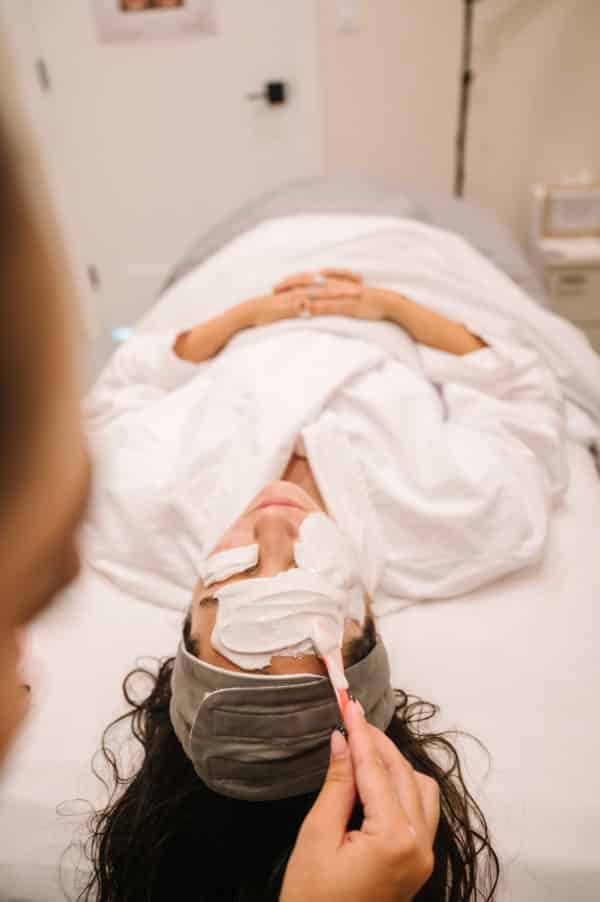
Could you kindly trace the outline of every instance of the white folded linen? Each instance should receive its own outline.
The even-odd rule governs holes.
[[[264,484],[280,478],[300,436],[329,512],[349,534],[366,569],[379,553],[375,611],[379,614],[417,600],[455,595],[538,561],[543,554],[551,511],[560,502],[569,480],[565,446],[569,424],[566,401],[578,414],[574,438],[594,437],[600,424],[600,362],[576,330],[532,303],[510,280],[454,235],[409,220],[357,217],[297,217],[264,223],[234,242],[171,289],[148,328],[156,328],[169,309],[167,332],[143,332],[120,348],[87,400],[88,429],[100,465],[92,513],[86,526],[85,547],[89,562],[122,588],[153,604],[183,608],[189,601],[201,560]],[[237,299],[264,292],[283,274],[327,265],[348,266],[466,324],[490,345],[463,358],[415,345],[398,325],[330,317],[296,320],[239,333],[216,358],[196,366],[180,361],[171,350],[176,332],[229,306]]]

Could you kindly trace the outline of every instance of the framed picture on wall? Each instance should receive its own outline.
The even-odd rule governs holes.
[[[99,38],[103,42],[138,41],[154,41],[185,35],[216,33],[215,5],[214,0],[90,0]]]

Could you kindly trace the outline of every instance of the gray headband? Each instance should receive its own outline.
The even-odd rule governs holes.
[[[208,665],[189,653],[181,641],[177,652],[171,683],[170,719],[180,743],[202,781],[217,793],[242,800],[266,800],[281,799],[317,790],[322,785],[329,761],[329,740],[332,729],[340,722],[340,714],[329,679],[316,675],[275,676],[224,671]],[[387,652],[379,636],[375,646],[365,658],[345,670],[351,692],[361,700],[368,721],[383,730],[389,725],[395,709]]]

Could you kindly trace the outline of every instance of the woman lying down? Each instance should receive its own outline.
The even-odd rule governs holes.
[[[186,331],[135,336],[116,354],[88,401],[89,431],[99,463],[97,492],[84,543],[90,564],[140,599],[187,610],[177,655],[163,662],[147,699],[134,701],[126,688],[133,731],[145,750],[135,777],[118,785],[111,804],[96,817],[92,842],[93,877],[81,898],[128,902],[179,897],[234,900],[277,899],[297,833],[321,786],[328,764],[330,733],[340,721],[346,688],[361,701],[369,722],[384,731],[415,769],[439,783],[441,803],[433,872],[415,898],[422,901],[492,899],[499,868],[483,815],[464,784],[458,758],[450,741],[423,728],[435,709],[392,690],[387,656],[373,618],[391,605],[458,594],[537,560],[543,550],[550,507],[565,487],[561,397],[552,376],[532,350],[495,348],[480,336],[399,293],[369,285],[351,271],[323,270],[288,277],[267,294],[249,299]],[[386,333],[315,329],[319,319],[381,325]],[[363,813],[357,801],[348,829],[360,828]],[[298,328],[274,329],[275,324],[294,320]]]

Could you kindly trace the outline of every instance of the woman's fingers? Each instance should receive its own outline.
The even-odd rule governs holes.
[[[304,288],[310,297],[314,299],[320,299],[349,297],[360,298],[363,290],[362,285],[354,283],[344,282],[337,280],[331,280],[322,285],[310,285]]]
[[[303,292],[308,297],[313,300],[326,299],[338,299],[351,297],[357,299],[361,297],[363,290],[362,285],[347,282],[335,281],[330,281],[320,284],[310,283],[294,285],[285,289],[287,291],[294,290]]]
[[[361,276],[348,270],[328,268],[329,269],[323,269],[318,272],[303,272],[291,275],[275,285],[273,292],[277,294],[291,289],[312,286],[319,287],[327,284],[327,280],[332,280],[345,283],[346,291],[349,287],[348,282],[352,285],[361,285],[363,280]]]
[[[348,281],[358,283],[364,282],[362,276],[351,271],[345,269],[327,268],[320,271],[322,275],[329,278]]]
[[[318,300],[310,299],[309,304],[309,308],[312,314],[316,316],[331,315],[337,315],[366,320],[380,320],[384,317],[381,309],[375,304],[365,302],[360,298],[345,296],[341,298],[335,298],[324,300]]]
[[[332,282],[324,286],[289,288],[276,295],[271,295],[272,305],[265,299],[266,307],[273,306],[273,318],[275,319],[298,315],[305,311],[314,316],[334,315],[366,320],[380,320],[385,318],[385,310],[376,293],[359,284]]]
[[[338,315],[356,318],[357,312],[356,301],[352,299],[344,298],[339,299],[323,300],[316,300],[310,299],[309,304],[310,313],[315,316],[330,315]]]
[[[319,273],[311,272],[303,272],[286,277],[285,279],[275,285],[273,292],[277,294],[293,289],[307,286],[315,283],[315,279],[319,276]]]
[[[363,806],[364,815],[363,832],[379,835],[388,835],[391,831],[402,829],[408,832],[410,825],[410,821],[396,792],[389,773],[379,754],[366,720],[356,702],[350,702],[346,708],[344,717],[353,764],[357,789]]]

